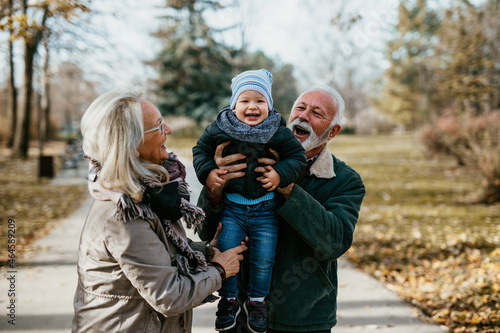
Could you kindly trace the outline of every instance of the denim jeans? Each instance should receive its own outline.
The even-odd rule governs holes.
[[[237,204],[226,199],[221,217],[222,229],[218,239],[218,246],[221,252],[239,245],[246,236],[249,236],[248,251],[250,266],[250,282],[248,288],[248,297],[264,297],[269,294],[272,271],[274,260],[277,240],[278,224],[278,220],[276,212],[276,203],[275,199],[264,201],[254,205],[243,205]],[[219,292],[220,297],[235,298],[238,294],[237,275],[225,279]]]

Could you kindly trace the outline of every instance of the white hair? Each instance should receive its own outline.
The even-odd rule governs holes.
[[[101,95],[93,101],[82,117],[81,124],[81,129],[83,137],[83,149],[85,154],[99,162],[102,167],[99,176],[98,181],[103,187],[119,191],[128,195],[136,201],[142,201],[142,191],[140,179],[147,179],[158,181],[158,176],[165,176],[168,181],[168,173],[165,169],[158,165],[139,159],[136,148],[144,141],[144,128],[142,111],[140,102],[144,93],[140,87],[128,88],[115,89]]]
[[[316,85],[307,90],[300,94],[300,95],[296,100],[293,105],[292,110],[295,109],[296,104],[301,100],[304,95],[310,92],[318,90],[324,91],[334,98],[337,104],[337,108],[336,113],[329,128],[331,129],[334,125],[340,124],[343,118],[344,114],[345,107],[345,103],[342,97],[338,91],[328,85],[320,84],[321,85]]]

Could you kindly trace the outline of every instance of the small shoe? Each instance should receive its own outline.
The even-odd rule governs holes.
[[[245,311],[247,314],[247,325],[251,332],[256,333],[265,333],[267,329],[267,309],[265,302],[259,302],[247,301],[244,305]]]
[[[235,326],[237,317],[240,312],[240,308],[238,302],[235,300],[229,300],[223,296],[218,304],[218,309],[216,313],[215,329],[218,331],[222,331],[227,330]]]

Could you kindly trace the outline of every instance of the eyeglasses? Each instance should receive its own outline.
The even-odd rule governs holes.
[[[164,125],[163,118],[161,118],[161,122],[159,126],[153,128],[145,131],[143,132],[144,134],[155,131],[159,129],[161,129],[161,134],[164,134]]]

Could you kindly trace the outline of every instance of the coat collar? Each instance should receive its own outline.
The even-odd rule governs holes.
[[[324,178],[328,179],[336,177],[334,169],[334,163],[333,156],[327,147],[328,142],[323,148],[315,162],[314,162],[310,168],[310,174],[318,178]]]

